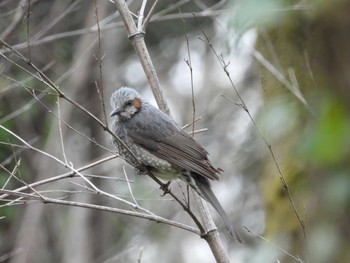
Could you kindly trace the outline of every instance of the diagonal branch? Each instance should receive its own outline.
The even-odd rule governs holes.
[[[195,14],[193,14],[200,28],[205,39],[203,39],[208,45],[214,54],[222,68],[224,72],[228,78],[239,100],[238,103],[230,99],[228,100],[236,105],[241,107],[247,114],[252,123],[257,130],[260,136],[268,148],[274,164],[276,168],[281,182],[287,194],[290,203],[298,221],[302,230],[303,235],[307,244],[307,238],[305,226],[304,222],[300,215],[296,206],[288,185],[277,161],[271,144],[264,136],[256,123],[249,110],[243,99],[237,89],[229,73],[228,68],[229,63],[226,63],[222,55],[219,55],[216,51],[213,45],[202,27],[199,22]]]

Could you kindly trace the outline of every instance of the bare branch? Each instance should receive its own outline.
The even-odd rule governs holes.
[[[140,32],[142,32],[142,26],[144,15],[145,8],[147,4],[147,0],[142,0],[142,2],[140,10],[138,15],[137,26],[137,30]]]
[[[97,58],[99,65],[99,85],[96,85],[99,96],[101,102],[103,115],[105,123],[105,125],[108,129],[108,123],[106,111],[104,96],[103,74],[102,67],[102,59],[103,61],[101,42],[101,35],[100,24],[99,20],[98,7],[97,0],[95,0],[95,11],[96,21],[98,36],[98,53]]]
[[[33,1],[27,0],[21,0],[18,5],[15,12],[13,21],[10,24],[0,35],[0,39],[6,40],[9,35],[16,30],[17,27],[19,26],[23,19],[25,15],[25,14],[24,10],[26,9],[25,7],[30,1],[32,5],[39,0],[31,0]]]
[[[225,62],[223,56],[218,54],[209,39],[204,30],[199,23],[195,15],[194,15],[201,30],[206,42],[214,54],[220,64],[222,68],[229,80],[240,102],[238,103],[231,100],[234,104],[239,106],[243,108],[248,115],[249,118],[258,132],[260,136],[268,148],[274,164],[276,168],[281,182],[287,194],[290,203],[300,225],[304,236],[305,241],[307,242],[307,238],[306,234],[305,225],[297,209],[289,189],[289,187],[286,181],[278,163],[276,159],[273,151],[272,146],[267,140],[257,125],[249,110],[244,101],[233,82],[233,81],[228,70],[228,66],[229,64]]]
[[[276,248],[276,249],[280,251],[291,258],[295,260],[296,262],[303,263],[303,261],[298,257],[296,257],[292,255],[288,252],[270,241],[266,239],[261,235],[251,230],[245,226],[243,226],[247,231],[247,232],[252,234],[256,236],[262,240]]]
[[[184,19],[182,19],[184,29],[184,33],[186,41],[187,51],[188,56],[188,60],[185,60],[185,61],[188,66],[190,73],[191,94],[192,98],[192,137],[194,137],[195,126],[195,122],[196,116],[195,117],[196,110],[195,103],[194,86],[193,75],[193,71],[191,57],[190,47],[189,40],[187,34],[186,24]],[[180,11],[180,16],[181,14],[181,9]]]
[[[60,137],[61,147],[64,160],[65,163],[68,164],[67,158],[66,156],[64,144],[63,137],[61,121],[61,116],[60,101],[58,96],[56,102],[57,104],[58,118],[58,125]],[[35,94],[34,95],[35,97]]]
[[[116,7],[120,14],[126,27],[128,34],[129,39],[130,39],[139,58],[143,68],[146,75],[154,96],[158,105],[161,110],[169,115],[170,111],[161,91],[159,80],[144,40],[145,32],[139,31],[138,30],[126,3],[124,0],[115,0]]]
[[[105,147],[99,143],[93,138],[91,138],[87,136],[70,125],[59,116],[57,115],[46,106],[35,93],[33,90],[31,93],[34,97],[40,104],[43,107],[58,120],[59,124],[62,123],[69,129],[73,131],[82,137],[88,140],[97,146],[111,153],[113,153],[111,150]]]
[[[152,6],[145,19],[141,28],[142,31],[146,31],[146,29],[150,20],[151,20],[154,10],[158,2],[158,0],[155,0]]]
[[[79,36],[81,35],[94,33],[97,32],[97,26],[92,26],[92,27],[69,31],[55,34],[47,36],[37,40],[32,40],[31,45],[32,47],[56,41],[60,39]],[[171,14],[165,15],[163,10],[155,14],[151,17],[149,22],[159,22],[171,20],[175,20],[180,19],[179,14]],[[197,17],[209,17],[218,16],[228,12],[228,10],[218,10],[207,12],[209,11],[205,10],[200,12],[194,12]],[[112,30],[112,29],[119,28],[123,26],[123,22],[112,22],[114,23],[105,24],[101,26],[101,31]],[[13,45],[13,49],[18,50],[24,49],[28,47],[28,43],[26,42]],[[189,19],[193,18],[193,13],[182,13],[182,19]],[[2,48],[4,49],[0,49],[0,53],[6,53],[11,50],[7,48]],[[168,12],[173,10],[173,8],[170,10],[164,9]],[[115,15],[111,15],[111,17],[115,17]],[[147,16],[145,20],[146,22]]]
[[[73,171],[64,174],[52,177],[39,181],[29,184],[32,187],[34,187],[46,184],[60,180],[73,177],[78,175]],[[117,155],[113,155],[88,164],[88,165],[82,167],[77,169],[78,173],[83,171],[91,168],[98,165],[116,158],[120,156]],[[19,188],[12,190],[12,192],[20,192],[28,189],[30,187],[26,186],[24,186]],[[2,195],[1,194],[0,199],[1,200],[7,197],[9,195]]]
[[[21,159],[19,159],[16,163],[14,169],[12,171],[8,171],[5,167],[0,164],[0,167],[9,173],[10,176],[8,178],[5,182],[3,186],[2,185],[2,189],[5,189],[8,184],[13,177],[15,177],[15,175],[20,165],[20,163]]]
[[[128,187],[130,194],[134,202],[137,206],[139,206],[133,194],[133,192],[131,188],[130,184],[125,168],[125,166],[123,166],[123,171]]]
[[[29,144],[23,139],[19,136],[8,129],[1,125],[0,124],[0,128],[7,132],[30,148],[31,149],[52,159],[61,164],[65,167],[72,170],[73,171],[77,174],[86,182],[96,191],[98,192],[99,190],[94,184],[90,182],[87,178],[74,168],[72,163],[68,164],[65,163],[56,157],[46,152],[36,148]]]
[[[27,198],[30,200],[35,200],[41,202],[45,204],[57,204],[62,205],[79,207],[92,209],[109,212],[121,214],[150,220],[159,223],[167,224],[199,235],[199,231],[195,228],[178,222],[166,219],[162,217],[151,214],[147,214],[138,212],[104,206],[79,202],[69,201],[51,198],[46,197],[37,195],[37,191],[35,194],[29,194],[18,192],[9,191],[9,190],[0,189],[0,193],[7,195],[13,195],[22,197]]]

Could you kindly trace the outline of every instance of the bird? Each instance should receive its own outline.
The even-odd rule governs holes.
[[[127,162],[136,168],[140,167],[140,163],[150,172],[157,177],[164,180],[170,180],[180,179],[184,181],[192,188],[214,208],[222,218],[225,225],[231,236],[235,237],[237,241],[244,243],[231,223],[226,213],[213,192],[211,188],[210,180],[219,180],[219,175],[222,170],[213,166],[208,158],[208,152],[191,136],[178,126],[172,118],[155,107],[145,100],[135,89],[128,87],[121,87],[112,94],[110,102],[112,107],[110,116],[115,118],[111,128],[117,139],[113,138],[113,143],[121,157]]]

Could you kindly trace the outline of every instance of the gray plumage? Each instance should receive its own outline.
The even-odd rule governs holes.
[[[113,132],[123,141],[122,145],[118,140],[114,140],[114,144],[123,158],[134,167],[138,167],[138,162],[135,157],[150,171],[156,176],[166,180],[170,180],[179,178],[185,181],[199,194],[213,206],[222,218],[229,232],[233,235],[241,242],[241,240],[234,230],[227,215],[212,191],[209,180],[219,180],[218,174],[220,170],[213,167],[208,159],[208,153],[201,145],[185,132],[167,115],[144,100],[136,90],[126,87],[122,87],[112,94],[111,101],[111,105],[113,109],[110,116],[116,116],[113,125]]]

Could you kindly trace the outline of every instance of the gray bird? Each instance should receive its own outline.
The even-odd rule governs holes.
[[[139,161],[151,172],[156,176],[162,179],[171,180],[180,178],[187,183],[202,197],[212,205],[222,218],[227,228],[231,235],[236,237],[239,242],[242,242],[234,229],[227,215],[212,191],[209,180],[219,180],[218,174],[222,170],[214,168],[208,159],[208,153],[201,145],[185,132],[167,115],[144,100],[136,90],[126,87],[122,87],[114,92],[111,98],[111,105],[113,110],[109,116],[115,116],[115,120],[113,124],[113,131],[120,139],[123,143],[117,140],[113,141],[121,156],[134,167],[139,167]]]

